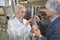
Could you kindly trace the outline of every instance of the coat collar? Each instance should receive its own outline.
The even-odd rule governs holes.
[[[53,26],[54,25],[58,22],[60,21],[60,15],[59,17],[54,20],[54,21],[49,24],[49,26]]]
[[[16,16],[15,18],[16,22],[20,24],[22,24],[17,18]]]
[[[59,17],[54,20],[54,21],[49,23],[47,28],[46,31],[47,31],[57,23],[60,21],[60,15]]]

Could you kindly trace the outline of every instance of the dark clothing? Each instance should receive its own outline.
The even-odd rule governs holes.
[[[48,26],[47,28],[45,24],[41,24],[41,22],[38,23],[38,24],[46,33],[45,34],[45,38],[46,36],[47,40],[60,40],[60,17],[58,17],[58,18],[48,25]],[[43,40],[43,37],[42,38]],[[39,40],[40,40],[40,39],[39,38]]]

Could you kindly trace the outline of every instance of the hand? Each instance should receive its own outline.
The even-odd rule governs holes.
[[[35,15],[34,18],[35,21],[39,22],[40,20],[40,18],[39,17]]]
[[[33,25],[32,30],[31,30],[35,35],[36,36],[42,35],[41,34],[41,33],[37,25]]]
[[[32,19],[29,19],[25,24],[25,26],[28,26],[32,21]]]
[[[32,25],[32,30],[31,30],[34,34],[34,31],[38,29],[38,26],[36,25]]]
[[[34,32],[35,36],[39,37],[41,34],[40,30],[38,29],[35,31]]]

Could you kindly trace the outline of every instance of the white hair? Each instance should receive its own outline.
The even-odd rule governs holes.
[[[12,18],[16,16],[19,10],[23,9],[24,8],[23,12],[24,11],[26,11],[26,9],[23,5],[19,4],[18,3],[15,7],[16,13],[12,14]]]
[[[20,10],[24,8],[24,11],[26,11],[25,7],[23,5],[19,4],[17,4],[15,8],[16,8],[16,13]]]
[[[46,5],[50,5],[48,6],[45,7],[50,10],[59,14],[60,14],[60,0],[48,0],[46,4]]]

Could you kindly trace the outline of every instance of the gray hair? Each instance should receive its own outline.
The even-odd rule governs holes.
[[[46,4],[46,6],[48,3],[49,7],[48,6],[45,7],[48,9],[56,13],[60,14],[60,0],[48,0]]]
[[[24,11],[26,11],[25,7],[23,5],[19,4],[17,4],[15,8],[16,8],[16,13],[20,10],[24,8]]]
[[[11,16],[11,18],[13,18],[17,15],[18,11],[24,8],[24,11],[26,11],[25,7],[23,5],[19,4],[18,3],[15,7],[15,9],[16,13],[13,13]]]

